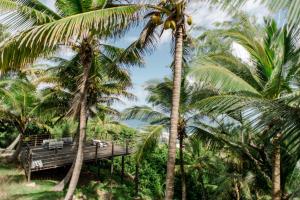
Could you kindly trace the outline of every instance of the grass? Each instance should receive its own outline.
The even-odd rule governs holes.
[[[24,170],[14,165],[0,164],[0,200],[54,200],[63,199],[65,192],[56,192],[52,191],[53,186],[57,183],[57,181],[51,180],[41,180],[33,179],[31,183],[27,182],[25,177]],[[96,168],[92,167],[88,167],[83,170],[78,186],[78,188],[75,193],[77,199],[90,199],[88,200],[107,199],[109,196],[110,191],[114,197],[113,199],[124,200],[132,199],[132,187],[128,187],[129,183],[124,183],[124,185],[120,185],[118,184],[120,177],[119,175],[114,175],[112,182],[113,188],[110,187],[110,181],[111,181],[108,170],[101,170],[100,175],[101,182],[97,176],[95,172]]]
[[[57,182],[49,180],[35,180],[31,183],[27,183],[23,170],[13,165],[6,165],[0,164],[0,199],[3,200],[12,200],[10,199],[17,200],[55,200],[59,199],[63,196],[63,192],[55,192],[51,191],[52,187]]]

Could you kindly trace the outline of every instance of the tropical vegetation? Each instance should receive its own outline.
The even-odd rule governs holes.
[[[208,29],[193,24],[193,13],[189,7],[201,4],[191,0],[130,1],[126,0],[56,0],[52,9],[40,1],[30,0],[0,0],[0,190],[0,195],[5,199],[156,199],[203,199],[268,199],[277,200],[300,199],[299,181],[300,175],[300,137],[299,96],[300,82],[299,13],[300,5],[298,0],[256,0],[276,15],[265,17],[262,22],[240,10],[249,0],[219,1],[206,1],[211,7],[228,12],[232,16],[230,20],[213,25]],[[73,165],[43,173],[36,172],[31,183],[26,183],[22,170],[22,155],[30,145],[32,135],[45,135],[57,138],[73,137],[75,150]],[[134,102],[137,98],[132,90],[135,85],[131,72],[133,68],[147,65],[145,57],[155,52],[166,35],[170,36],[171,46],[169,56],[173,58],[169,64],[170,76],[148,81],[144,89],[146,105],[137,105],[121,110],[116,105],[125,101]],[[94,139],[109,141],[115,144],[126,143],[132,151],[131,155],[84,163],[85,144]],[[126,46],[119,44],[131,30],[140,34]],[[143,122],[137,127],[132,127],[132,122]],[[285,20],[279,21],[277,15],[283,15]],[[43,181],[50,178],[54,181]]]

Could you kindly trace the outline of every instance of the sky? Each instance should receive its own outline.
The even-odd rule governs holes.
[[[121,110],[136,105],[146,105],[147,92],[143,89],[148,82],[154,79],[161,79],[166,76],[171,76],[171,70],[169,66],[172,61],[172,58],[170,53],[171,43],[171,32],[165,32],[162,36],[160,43],[155,52],[151,55],[145,56],[145,68],[131,68],[130,71],[133,83],[133,87],[130,91],[137,97],[137,101],[130,101],[123,98],[123,103],[118,103],[113,106],[119,110]],[[194,26],[199,26],[208,29],[213,28],[215,23],[231,20],[231,16],[227,13],[219,9],[210,6],[206,3],[195,0],[189,5],[188,12],[193,18]],[[255,0],[249,0],[241,9],[250,15],[255,16],[259,24],[263,22],[263,17],[271,14],[265,6],[261,5]],[[138,37],[141,28],[137,28],[128,32],[120,41],[116,41],[116,45],[123,47],[127,46]],[[243,59],[248,59],[248,55],[238,44],[234,44],[233,47],[234,52]],[[54,0],[39,0],[52,8],[54,8]]]

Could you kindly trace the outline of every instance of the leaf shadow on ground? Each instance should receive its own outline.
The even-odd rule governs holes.
[[[31,199],[32,200],[57,200],[63,198],[63,194],[61,193],[49,191],[45,191],[41,192],[32,193],[22,194],[17,194],[10,197],[11,198],[15,200]]]

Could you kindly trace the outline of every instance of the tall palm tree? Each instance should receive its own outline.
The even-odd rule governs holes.
[[[141,156],[154,149],[155,145],[159,140],[158,139],[162,134],[164,130],[170,130],[170,126],[171,122],[170,115],[172,108],[172,95],[173,87],[172,80],[165,77],[163,81],[153,82],[145,88],[149,92],[148,101],[152,106],[152,108],[147,106],[135,107],[127,109],[123,112],[123,117],[126,119],[139,119],[148,122],[151,126],[146,128],[144,131],[144,136],[139,145],[137,152],[140,161],[140,159],[145,156]],[[177,126],[179,145],[179,162],[181,178],[182,199],[186,199],[186,189],[184,166],[184,139],[189,135],[193,134],[194,128],[191,127],[195,125],[194,122],[199,120],[203,117],[194,107],[199,100],[212,95],[217,94],[210,90],[203,90],[197,91],[196,89],[189,85],[187,80],[183,77],[180,89],[181,94],[180,98],[179,115],[179,122]]]
[[[76,187],[79,177],[83,161],[83,148],[86,131],[87,107],[87,100],[88,94],[87,86],[93,59],[97,55],[99,38],[105,39],[109,36],[120,36],[133,22],[137,20],[136,14],[141,8],[141,6],[133,5],[121,5],[115,4],[111,1],[88,2],[84,1],[57,1],[57,5],[63,16],[54,13],[45,6],[37,6],[36,1],[31,1],[18,3],[8,0],[0,0],[0,9],[6,11],[16,11],[17,15],[9,15],[11,20],[14,16],[34,20],[33,25],[27,28],[18,34],[10,38],[5,44],[0,47],[1,60],[0,67],[3,70],[10,70],[16,67],[21,68],[34,61],[36,58],[47,55],[57,49],[61,45],[65,45],[78,48],[80,63],[83,68],[83,74],[79,88],[80,112],[79,139],[77,155],[73,173],[65,199],[71,199]]]
[[[168,0],[166,1],[161,1],[156,4],[147,5],[153,9],[145,16],[150,19],[144,28],[139,38],[133,46],[145,50],[145,49],[150,50],[154,48],[158,38],[164,31],[168,29],[172,29],[172,35],[175,39],[173,77],[172,107],[171,112],[171,119],[169,141],[167,168],[166,187],[165,199],[172,199],[174,191],[174,175],[176,151],[176,143],[178,132],[177,127],[179,123],[179,115],[180,93],[181,80],[183,56],[183,44],[186,37],[186,23],[192,24],[192,19],[187,15],[186,10],[188,2],[187,0],[179,1]]]
[[[281,126],[285,120],[282,116],[283,109],[291,111],[293,108],[283,102],[287,94],[291,94],[294,88],[297,84],[297,80],[299,53],[300,52],[296,44],[297,39],[292,31],[288,32],[286,26],[278,28],[274,20],[269,20],[266,25],[263,34],[258,30],[253,32],[256,28],[252,26],[249,22],[243,21],[244,26],[246,24],[252,28],[248,29],[243,26],[235,28],[224,33],[228,37],[245,48],[253,62],[245,62],[230,53],[220,54],[213,54],[208,56],[209,62],[205,61],[204,66],[194,68],[191,72],[191,76],[200,82],[204,81],[220,90],[223,95],[209,98],[201,102],[200,105],[206,108],[228,113],[237,111],[243,113],[257,130],[262,130],[265,126],[264,134],[268,133],[273,142],[273,188],[272,193],[273,199],[281,199],[281,176],[280,171],[282,167],[280,157],[282,149],[281,145],[287,142],[289,146],[287,150],[294,153],[294,159],[300,155],[295,150],[297,141],[289,139],[283,135],[291,133]],[[252,33],[259,33],[254,38]],[[278,101],[280,101],[280,107]]]
[[[151,4],[146,4],[150,11],[145,15],[145,19],[149,19],[142,31],[137,41],[133,43],[131,47],[134,47],[135,52],[143,53],[154,50],[159,39],[165,31],[165,30],[172,29],[173,46],[174,46],[173,51],[174,60],[173,65],[173,84],[171,120],[171,126],[170,130],[168,154],[166,185],[166,192],[165,199],[169,200],[173,198],[174,188],[174,177],[176,145],[176,141],[178,133],[177,127],[179,120],[180,89],[182,72],[183,69],[184,41],[189,40],[187,33],[187,25],[192,25],[192,16],[188,15],[187,8],[192,0],[161,0],[154,3],[150,0]],[[210,0],[209,3],[214,4],[221,5],[225,8],[232,7],[232,1],[214,1]]]
[[[135,55],[121,48],[102,43],[99,46],[99,54],[93,58],[93,63],[91,67],[91,71],[87,87],[88,93],[88,100],[87,104],[88,110],[87,124],[90,117],[98,116],[105,113],[108,114],[116,113],[118,112],[109,107],[113,102],[118,101],[120,96],[129,98],[133,98],[134,96],[126,91],[131,85],[131,81],[128,72],[123,68],[130,66],[143,64],[143,60]],[[44,90],[45,98],[42,104],[44,109],[49,109],[59,111],[60,119],[64,116],[74,116],[76,121],[78,120],[80,105],[80,95],[77,90],[77,86],[82,76],[82,69],[79,58],[79,54],[77,52],[69,61],[61,58],[53,58],[54,61],[59,63],[58,66],[51,67],[41,72],[42,76],[35,80],[36,83],[49,83],[53,86]],[[55,190],[62,190],[70,177],[70,174],[73,170],[73,165],[65,178],[55,187]],[[54,100],[55,104],[52,103]]]

